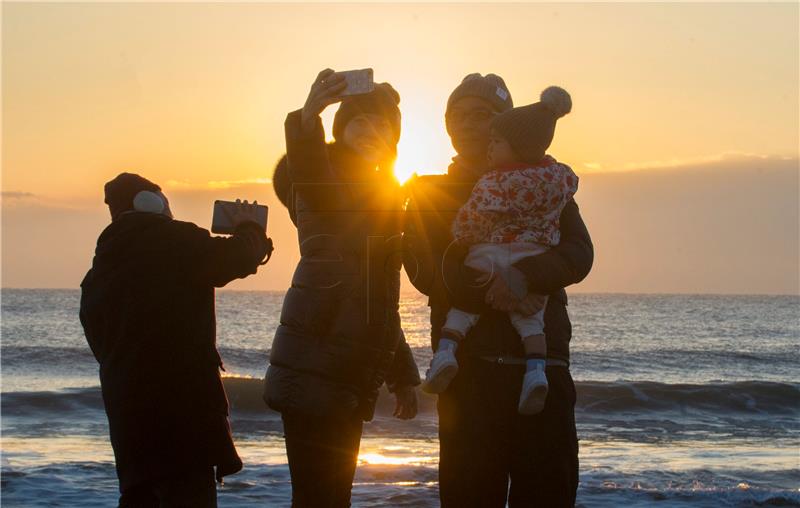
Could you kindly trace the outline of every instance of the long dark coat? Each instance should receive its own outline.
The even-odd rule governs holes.
[[[128,213],[117,219],[103,231],[99,238],[92,266],[82,282],[80,317],[89,344],[99,364],[102,391],[121,490],[199,466],[216,466],[218,477],[239,471],[243,465],[233,445],[228,418],[228,403],[219,372],[222,363],[215,344],[215,288],[255,272],[266,251],[266,236],[255,227],[244,226],[229,238],[211,237],[207,231],[192,224],[149,213]]]

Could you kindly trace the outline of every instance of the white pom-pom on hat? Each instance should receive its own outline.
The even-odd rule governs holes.
[[[556,86],[551,86],[542,91],[540,98],[541,103],[554,113],[557,118],[561,118],[570,112],[572,107],[572,102],[571,97],[567,91],[560,87]]]
[[[146,212],[159,214],[164,212],[165,206],[164,200],[156,193],[149,191],[141,191],[134,197],[133,204],[135,210],[141,212]]]

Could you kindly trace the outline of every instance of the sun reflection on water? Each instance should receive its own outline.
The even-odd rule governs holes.
[[[438,443],[405,439],[396,440],[390,444],[383,439],[368,437],[362,441],[362,445],[358,458],[359,466],[431,466],[438,463]]]
[[[393,456],[382,453],[373,452],[373,453],[360,453],[358,459],[359,464],[366,465],[401,465],[405,466],[412,465],[428,465],[434,463],[438,460],[435,456],[414,455],[406,456]]]

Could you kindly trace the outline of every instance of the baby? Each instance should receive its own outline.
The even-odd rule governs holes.
[[[506,111],[494,118],[488,153],[489,169],[475,185],[468,201],[460,209],[452,226],[454,240],[470,246],[465,264],[489,275],[508,272],[510,266],[523,258],[539,254],[560,243],[559,217],[566,204],[577,191],[578,178],[568,166],[545,154],[553,139],[556,121],[571,111],[571,97],[560,87],[550,87],[542,92],[540,102]],[[518,409],[521,414],[535,414],[542,411],[548,388],[545,370],[547,352],[542,309],[532,315],[524,316],[516,312],[510,313],[511,321],[522,339],[526,358],[526,369]],[[455,355],[459,343],[479,320],[479,316],[453,307],[448,313],[438,346],[422,388],[429,393],[442,393],[459,370]],[[508,281],[510,286],[525,286],[525,281]]]

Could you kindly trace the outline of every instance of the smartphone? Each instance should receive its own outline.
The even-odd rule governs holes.
[[[233,221],[237,208],[243,205],[242,203],[228,201],[216,200],[214,206],[211,232],[217,234],[233,234],[236,225]],[[253,220],[256,222],[266,231],[268,211],[268,207],[263,205],[255,204],[251,204],[255,208]]]
[[[365,69],[337,72],[337,74],[345,77],[347,85],[343,92],[340,93],[341,96],[345,96],[358,95],[368,93],[374,91],[373,68],[367,68]]]

